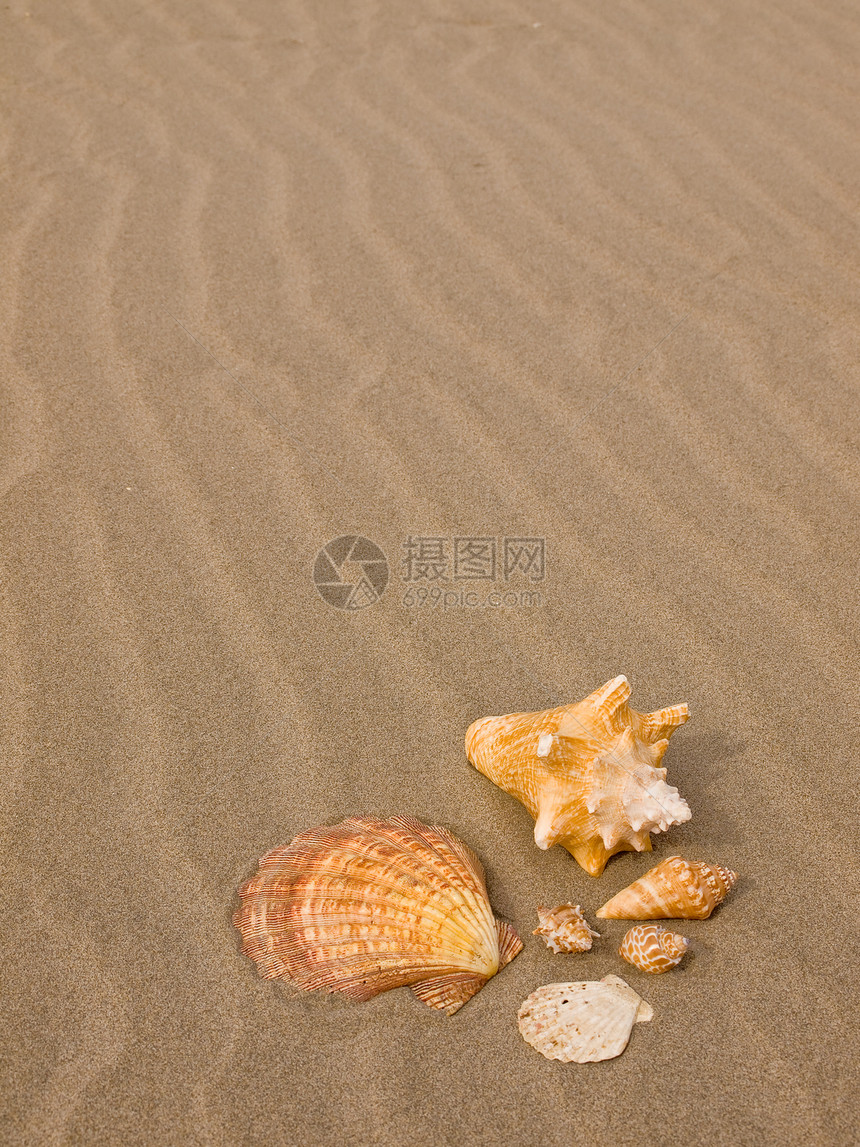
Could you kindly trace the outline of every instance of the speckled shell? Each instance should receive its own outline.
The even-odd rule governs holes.
[[[242,948],[266,978],[287,978],[303,989],[339,992],[355,1000],[366,1000],[379,993],[407,984],[426,1004],[452,1015],[522,949],[522,942],[510,926],[495,919],[488,900],[482,866],[473,852],[444,828],[428,826],[407,815],[384,819],[352,817],[337,825],[318,827],[298,835],[289,846],[272,850],[262,859],[256,876],[240,888],[241,904],[233,919],[242,936]]]
[[[650,1021],[654,1010],[621,978],[610,975],[598,981],[549,984],[538,989],[525,1000],[518,1013],[518,1025],[523,1038],[546,1058],[568,1062],[584,1063],[605,1060],[620,1055],[627,1045],[634,1023]]]
[[[690,941],[682,935],[668,931],[659,925],[653,924],[641,924],[633,927],[626,933],[619,949],[619,954],[628,962],[645,972],[652,974],[659,974],[670,970],[682,960]]]
[[[650,851],[650,834],[690,819],[691,811],[676,789],[666,784],[666,770],[659,765],[672,733],[689,718],[686,704],[644,715],[627,706],[631,690],[626,678],[619,675],[581,702],[546,711],[484,718],[471,724],[466,735],[466,752],[471,763],[490,780],[523,803],[535,819],[534,839],[542,850],[561,843],[590,875],[599,875],[612,855],[623,850]]]
[[[725,898],[738,879],[738,874],[724,867],[700,862],[689,862],[678,856],[673,856],[657,865],[602,906],[595,914],[601,918],[615,918],[639,920],[669,918],[706,919]]]
[[[600,934],[589,927],[581,911],[580,906],[567,903],[552,909],[541,906],[537,909],[540,925],[532,934],[542,936],[550,949],[555,953],[577,953],[591,950],[593,938],[599,938]]]

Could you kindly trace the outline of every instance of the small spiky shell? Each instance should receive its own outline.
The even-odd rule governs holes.
[[[673,856],[660,863],[603,905],[596,913],[597,917],[641,920],[667,918],[706,919],[725,898],[738,879],[738,874],[724,867],[700,862],[689,862],[678,856]]]
[[[650,833],[661,831],[690,819],[691,811],[676,789],[666,784],[666,769],[658,767],[672,733],[689,718],[686,704],[646,714],[638,713],[626,704],[632,691],[626,678],[619,675],[581,702],[542,712],[483,718],[470,726],[466,735],[466,752],[471,763],[498,786],[522,802],[535,819],[534,839],[542,850],[561,843],[590,875],[600,875],[611,855],[624,850],[651,851]]]
[[[533,934],[542,936],[550,949],[555,953],[577,953],[591,950],[593,938],[599,938],[600,934],[589,927],[581,911],[580,906],[567,903],[552,909],[541,906],[537,908],[540,924]]]
[[[242,936],[242,951],[254,960],[264,978],[288,978],[303,989],[339,992],[355,1000],[366,1000],[381,992],[407,984],[426,1004],[453,1014],[522,949],[522,942],[510,925],[495,920],[488,899],[482,866],[473,852],[444,828],[424,824],[408,815],[384,819],[351,817],[337,825],[316,827],[297,836],[289,846],[275,849],[262,858],[257,874],[240,889],[241,904],[233,919]]]
[[[546,1058],[568,1062],[586,1063],[609,1059],[619,1055],[627,1046],[634,1023],[651,1021],[654,1010],[621,978],[610,975],[599,981],[548,984],[538,989],[525,1000],[518,1013],[518,1025],[523,1038]]]
[[[682,935],[668,931],[659,925],[651,924],[639,924],[628,930],[620,946],[619,953],[623,959],[645,972],[653,974],[663,973],[674,967],[683,959],[690,941]]]

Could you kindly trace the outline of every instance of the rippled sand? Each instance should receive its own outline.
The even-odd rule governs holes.
[[[857,1130],[856,1047],[845,1027],[857,1008],[856,647],[849,636],[856,572],[858,293],[857,222],[860,12],[839,0],[596,5],[580,0],[394,0],[388,2],[36,0],[6,6],[0,445],[4,896],[2,1125],[11,1144],[487,1145],[848,1144]],[[401,810],[449,826],[486,862],[493,904],[528,940],[525,952],[450,1021],[401,990],[359,1007],[259,980],[230,925],[236,890],[262,853],[314,823]],[[665,760],[694,817],[656,842],[656,859],[675,852],[728,865],[746,878],[713,919],[688,926],[695,953],[675,972],[645,983],[614,954],[625,927],[610,921],[587,956],[554,957],[531,935],[537,903],[573,900],[592,913],[655,858],[620,856],[595,882],[562,851],[538,852],[525,811],[466,764],[461,735],[475,717],[574,700],[623,671],[642,709],[688,700],[693,716]],[[618,1061],[583,1067],[545,1062],[517,1034],[517,1006],[539,983],[625,974],[656,1010]],[[540,605],[404,605],[408,537],[545,537],[546,578],[482,581],[481,592],[539,590]],[[392,577],[381,601],[358,611],[332,609],[311,583],[316,551],[339,534],[365,534],[387,553]]]

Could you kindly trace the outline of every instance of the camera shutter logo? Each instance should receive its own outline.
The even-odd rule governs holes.
[[[325,601],[336,608],[346,610],[357,610],[375,603],[385,590],[389,579],[389,569],[385,554],[375,543],[360,535],[344,535],[331,541],[319,551],[314,562],[313,573],[314,584]]]

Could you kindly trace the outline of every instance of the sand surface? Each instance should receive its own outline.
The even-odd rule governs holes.
[[[856,577],[857,260],[860,8],[843,1],[589,4],[586,0],[151,0],[17,0],[3,9],[2,483],[3,999],[2,1140],[17,1144],[487,1145],[852,1144],[857,1127],[857,813],[856,648],[849,637]],[[237,889],[265,851],[313,824],[401,810],[449,827],[482,856],[495,909],[523,933],[526,950],[451,1020],[401,989],[358,1006],[259,979],[230,924]],[[578,699],[618,672],[629,676],[640,709],[688,700],[693,715],[664,760],[694,818],[589,879],[563,850],[538,851],[527,812],[468,765],[461,738],[474,718]],[[745,879],[713,919],[688,926],[694,953],[677,972],[645,980],[614,954],[625,926],[610,922],[588,956],[553,957],[531,933],[537,903],[571,899],[593,910],[655,861],[677,852],[734,867]],[[545,1062],[517,1034],[517,1006],[540,983],[624,974],[655,1008],[618,1060],[585,1066]],[[497,538],[545,538],[545,579],[485,577],[476,589],[516,594],[497,607],[406,605],[407,538]],[[316,551],[340,534],[366,535],[386,552],[392,576],[381,600],[352,612],[328,605],[311,581]]]

